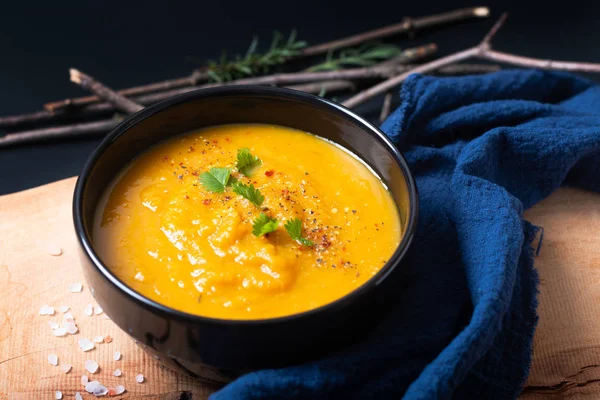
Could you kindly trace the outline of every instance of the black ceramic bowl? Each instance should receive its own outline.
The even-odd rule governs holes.
[[[112,320],[159,360],[171,368],[213,381],[226,382],[239,373],[255,369],[281,367],[320,357],[356,340],[373,325],[385,310],[386,298],[399,291],[390,275],[399,268],[415,230],[418,206],[415,184],[404,159],[382,132],[349,110],[322,98],[281,88],[232,86],[189,92],[149,107],[130,117],[111,132],[92,154],[78,180],[74,194],[73,213],[76,232],[81,250],[84,274],[92,294]],[[337,143],[360,157],[378,174],[389,189],[402,216],[404,235],[399,246],[388,262],[373,278],[357,289],[336,301],[313,310],[289,316],[259,320],[228,320],[202,317],[177,311],[143,296],[132,289],[114,275],[94,250],[92,231],[95,209],[104,190],[125,165],[142,152],[161,141],[180,134],[205,127],[232,123],[260,123],[281,125],[313,133]]]

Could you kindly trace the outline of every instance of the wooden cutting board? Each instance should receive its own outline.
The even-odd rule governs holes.
[[[86,316],[83,311],[88,303],[96,304],[87,289],[81,273],[71,219],[71,199],[76,178],[71,178],[23,192],[0,197],[0,399],[54,399],[54,391],[61,390],[65,399],[72,398],[78,390],[85,398],[94,398],[84,392],[80,377],[85,374],[109,387],[124,385],[128,392],[116,398],[139,399],[206,399],[210,393],[218,389],[165,369],[140,349],[103,314]],[[600,398],[600,256],[600,195],[569,189],[562,189],[526,213],[530,221],[545,228],[542,250],[535,263],[541,275],[540,295],[540,323],[535,337],[534,364],[522,397],[528,399],[568,396],[572,398]],[[49,325],[49,321],[62,322],[59,306],[69,306],[79,328],[78,334],[55,338]],[[113,338],[112,343],[101,343],[88,353],[78,347],[78,339],[107,335]],[[100,365],[100,371],[93,375],[85,371],[84,364],[90,358]],[[39,316],[39,308],[46,304],[55,307],[54,316]],[[82,282],[85,289],[80,293],[69,293],[68,284]],[[47,358],[50,353],[58,355],[59,366],[50,365]],[[64,364],[72,364],[72,370],[65,375],[59,367]],[[135,375],[142,373],[146,381],[140,384],[135,381]],[[122,354],[122,359],[114,362],[113,355],[118,349]],[[122,370],[122,377],[112,376],[116,368]],[[57,248],[63,249],[60,256],[50,255]]]

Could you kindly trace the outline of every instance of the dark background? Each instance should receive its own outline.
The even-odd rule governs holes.
[[[600,1],[570,1],[566,2],[498,0],[476,3],[465,1],[327,1],[305,0],[301,2],[269,1],[165,1],[147,0],[143,2],[115,1],[12,2],[1,5],[0,18],[0,115],[9,115],[39,110],[45,102],[85,94],[68,80],[68,67],[75,67],[92,75],[113,88],[119,88],[187,75],[197,66],[190,58],[204,59],[218,57],[222,49],[243,53],[254,34],[263,39],[262,45],[268,46],[273,30],[285,32],[297,27],[299,38],[315,44],[401,21],[404,16],[416,17],[467,6],[488,5],[492,11],[491,18],[454,25],[418,33],[414,39],[399,37],[394,41],[406,48],[432,41],[439,45],[439,56],[477,44],[503,10],[510,13],[507,23],[494,40],[494,48],[528,56],[594,62],[600,62]],[[10,193],[78,174],[88,156],[101,138],[91,138],[0,149],[0,194]],[[380,105],[374,102],[358,110],[373,116]]]

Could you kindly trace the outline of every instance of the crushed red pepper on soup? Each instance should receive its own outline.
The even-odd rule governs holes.
[[[376,175],[359,159],[347,151],[315,135],[279,126],[242,124],[212,127],[174,138],[156,145],[132,161],[107,189],[99,204],[93,232],[94,245],[104,263],[125,283],[143,295],[169,307],[193,314],[224,319],[261,319],[289,315],[316,308],[340,298],[362,285],[381,269],[396,249],[403,234],[397,209],[392,198]]]

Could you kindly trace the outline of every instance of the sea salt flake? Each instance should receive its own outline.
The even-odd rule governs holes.
[[[90,302],[84,309],[84,314],[87,316],[92,316],[93,314],[93,306]]]
[[[55,399],[60,400],[63,398],[63,395],[61,391],[55,391]]]
[[[114,360],[117,361],[121,359],[121,355],[122,356],[120,351],[115,351],[114,354]]]
[[[143,375],[142,374],[138,374],[137,376],[136,374],[136,382],[141,383],[143,383],[145,379]]]
[[[119,385],[115,387],[115,395],[119,395],[125,392],[125,387],[123,385]]]
[[[62,255],[63,252],[61,248],[56,246],[48,246],[47,250],[50,255],[54,256],[58,256]]]
[[[59,328],[59,324],[55,323],[57,322],[50,321],[49,324],[50,328],[54,330],[55,329]]]
[[[51,365],[56,366],[58,365],[58,358],[56,354],[49,354],[48,357],[48,361]]]
[[[64,325],[65,328],[67,332],[68,333],[72,335],[78,332],[78,329],[75,323],[73,322],[66,322]]]
[[[101,306],[97,305],[94,310],[94,313],[97,315],[102,314],[103,310]]]
[[[69,322],[70,319],[72,323],[74,321],[73,314],[72,316],[71,312],[66,312],[63,316],[63,323],[65,322]]]
[[[58,337],[62,337],[66,335],[67,333],[67,332],[66,328],[62,327],[60,327],[58,328],[53,330],[53,335]]]
[[[80,393],[78,392],[76,392],[75,395],[75,399],[78,400],[83,400],[83,399]]]
[[[112,374],[116,377],[118,377],[122,375],[122,371],[119,369],[115,369],[114,373]]]
[[[87,375],[82,375],[81,380],[81,384],[85,386],[89,381],[89,379]]]
[[[61,368],[62,372],[66,374],[69,373],[72,368],[72,365],[68,364],[64,364],[60,366],[62,367]]]
[[[93,360],[86,360],[85,365],[85,369],[89,372],[93,374],[97,372],[99,367],[97,363]]]
[[[51,316],[55,314],[55,311],[53,307],[47,307],[47,315],[51,315]]]
[[[104,337],[102,336],[94,336],[92,340],[97,343],[103,343],[104,341]]]
[[[89,339],[83,338],[81,339],[79,339],[78,343],[80,348],[85,352],[92,350],[95,346],[93,342],[92,343]]]
[[[65,313],[69,310],[69,306],[62,306],[59,308],[60,312]]]
[[[39,315],[48,315],[49,310],[49,306],[48,305],[44,305],[40,308],[39,313]]]
[[[68,291],[72,293],[77,293],[82,291],[82,285],[80,282],[76,282],[71,284],[68,286]]]

